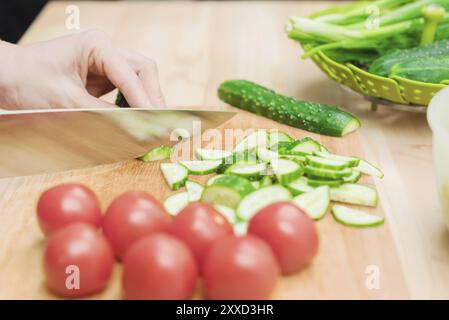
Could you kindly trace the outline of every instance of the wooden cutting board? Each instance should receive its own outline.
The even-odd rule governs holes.
[[[160,66],[161,82],[170,105],[194,105],[223,106],[216,97],[215,90],[222,80],[232,78],[244,78],[257,81],[289,95],[322,102],[349,105],[352,101],[317,69],[312,63],[299,62],[300,49],[282,34],[282,27],[288,16],[295,14],[307,14],[329,4],[323,3],[313,5],[300,2],[266,3],[251,2],[247,3],[231,2],[218,3],[160,2],[153,3],[133,2],[100,3],[79,2],[83,28],[98,27],[110,33],[117,44],[135,49],[155,58]],[[41,261],[45,240],[38,227],[35,215],[35,206],[40,193],[48,187],[65,182],[74,181],[86,184],[97,193],[104,209],[115,196],[132,189],[142,189],[162,199],[171,193],[164,182],[157,163],[148,164],[133,160],[125,162],[67,172],[28,177],[0,180],[0,298],[42,299],[57,298],[45,288]],[[371,229],[357,229],[345,227],[335,222],[330,214],[316,224],[320,234],[320,250],[312,265],[298,274],[281,279],[272,297],[276,299],[408,298],[409,294],[404,278],[404,272],[392,234],[391,216],[383,208],[391,205],[383,192],[381,196],[379,207],[368,211],[387,217],[385,225]],[[222,128],[255,128],[278,129],[287,132],[296,138],[310,136],[324,143],[332,152],[363,157],[369,146],[362,147],[357,133],[341,138],[322,137],[289,127],[239,110],[239,113]],[[66,33],[63,15],[65,4],[55,2],[48,6],[24,38],[23,42],[42,40]],[[117,263],[112,280],[106,290],[93,298],[121,298],[121,267]],[[365,178],[365,183],[374,184],[372,178]],[[195,177],[194,180],[203,181],[207,177]],[[378,180],[377,185],[382,186],[383,182]]]
[[[159,168],[159,162],[147,163],[134,160],[116,164],[55,174],[13,179],[3,186],[5,190],[0,206],[0,211],[2,215],[0,253],[0,282],[2,286],[0,298],[54,298],[45,288],[41,263],[45,240],[37,225],[35,217],[35,207],[38,196],[45,189],[53,185],[70,181],[82,182],[92,188],[98,194],[104,209],[115,196],[123,192],[136,189],[146,191],[161,200],[172,193],[164,181]],[[320,237],[320,247],[319,254],[310,266],[303,271],[292,276],[282,278],[273,296],[277,299],[311,299],[322,298],[329,299],[352,298],[405,298],[407,294],[400,264],[387,219],[386,225],[370,229],[349,228],[336,223],[329,212],[324,219],[316,223]],[[322,142],[333,152],[345,155],[364,156],[356,133],[341,139],[320,136],[279,124],[273,121],[239,110],[238,115],[221,127],[229,129],[277,129],[287,132],[296,138],[310,136]],[[113,279],[107,290],[94,297],[112,299],[121,298],[120,284],[121,267],[117,264]],[[384,217],[381,198],[379,208],[366,210]],[[204,183],[209,176],[191,176],[192,180]],[[372,178],[364,177],[364,183],[373,184]],[[19,190],[18,194],[10,190]]]

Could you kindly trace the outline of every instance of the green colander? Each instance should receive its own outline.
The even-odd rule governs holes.
[[[324,52],[318,51],[312,58],[316,65],[333,80],[351,89],[364,95],[370,100],[374,102],[373,105],[379,102],[389,104],[397,104],[417,109],[422,109],[423,106],[427,107],[430,101],[437,92],[449,84],[449,80],[446,80],[439,84],[434,84],[415,81],[397,76],[390,78],[379,76],[368,72],[350,63],[344,63],[337,62],[328,57]],[[313,48],[309,45],[303,45],[304,50],[307,51]],[[325,10],[314,13],[314,16],[318,16],[327,11]],[[433,42],[433,36],[429,39],[428,34],[424,35],[428,41]]]
[[[411,107],[422,106],[427,106],[434,95],[449,83],[449,79],[440,84],[433,84],[415,81],[399,77],[387,78],[370,73],[352,64],[348,63],[344,64],[333,60],[324,53],[320,51],[311,57],[316,65],[333,80],[357,92],[369,97],[388,101],[396,104],[407,105]],[[310,47],[305,46],[306,52]]]

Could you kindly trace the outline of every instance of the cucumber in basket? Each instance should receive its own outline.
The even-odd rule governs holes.
[[[360,127],[360,122],[356,117],[333,106],[299,100],[289,97],[283,96],[258,84],[244,80],[230,80],[222,83],[218,90],[218,95],[221,100],[235,107],[264,116],[271,119],[291,126],[320,134],[340,137],[354,131]]]

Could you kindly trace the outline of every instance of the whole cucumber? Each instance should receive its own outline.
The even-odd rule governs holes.
[[[341,137],[355,130],[360,127],[360,122],[356,117],[333,106],[299,100],[281,95],[271,90],[252,82],[244,80],[230,80],[222,83],[218,89],[218,97],[223,101],[235,107],[246,110],[290,126],[325,135]]]
[[[390,76],[398,76],[409,79],[429,83],[439,83],[445,80],[449,80],[449,55],[445,56],[438,56],[434,57],[430,56],[426,58],[420,59],[413,61],[409,61],[401,62],[393,66]]]
[[[395,50],[387,54],[380,57],[373,62],[369,69],[369,72],[381,76],[390,76],[393,67],[398,64],[405,63],[413,64],[419,61],[424,61],[430,58],[438,58],[446,56],[449,56],[449,40],[441,40],[426,46],[414,47],[409,49]]]

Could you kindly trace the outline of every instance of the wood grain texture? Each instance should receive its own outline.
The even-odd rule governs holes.
[[[361,118],[363,126],[359,131],[342,139],[317,136],[241,111],[224,128],[279,128],[298,138],[308,135],[323,141],[334,152],[364,156],[384,169],[386,177],[380,181],[368,178],[367,183],[375,183],[380,193],[380,207],[371,211],[386,217],[386,224],[380,228],[360,230],[341,226],[329,215],[317,224],[320,235],[320,251],[313,264],[301,273],[281,279],[273,297],[278,299],[317,298],[382,298],[448,298],[449,264],[448,236],[439,211],[432,170],[430,132],[423,114],[404,113],[382,108],[375,113],[369,111],[369,104],[356,95],[346,92],[320,72],[312,62],[299,60],[301,52],[297,44],[287,39],[281,28],[291,14],[304,15],[330,4],[325,2],[275,2],[121,2],[109,3],[79,2],[82,28],[98,27],[111,35],[117,45],[139,51],[158,61],[162,87],[169,105],[196,105],[223,107],[216,97],[216,88],[224,79],[243,78],[256,81],[285,94],[304,99],[341,105]],[[45,289],[41,263],[44,240],[35,220],[35,206],[38,196],[45,188],[67,181],[78,181],[86,184],[98,193],[104,208],[117,195],[130,189],[143,189],[162,198],[170,193],[162,179],[157,164],[145,164],[135,160],[111,165],[53,174],[0,180],[0,298],[56,298]],[[64,26],[66,3],[49,3],[23,38],[23,44],[68,33]],[[106,290],[93,298],[121,298],[120,268],[117,264],[113,279]],[[373,265],[380,270],[380,290],[368,290],[366,268]]]

